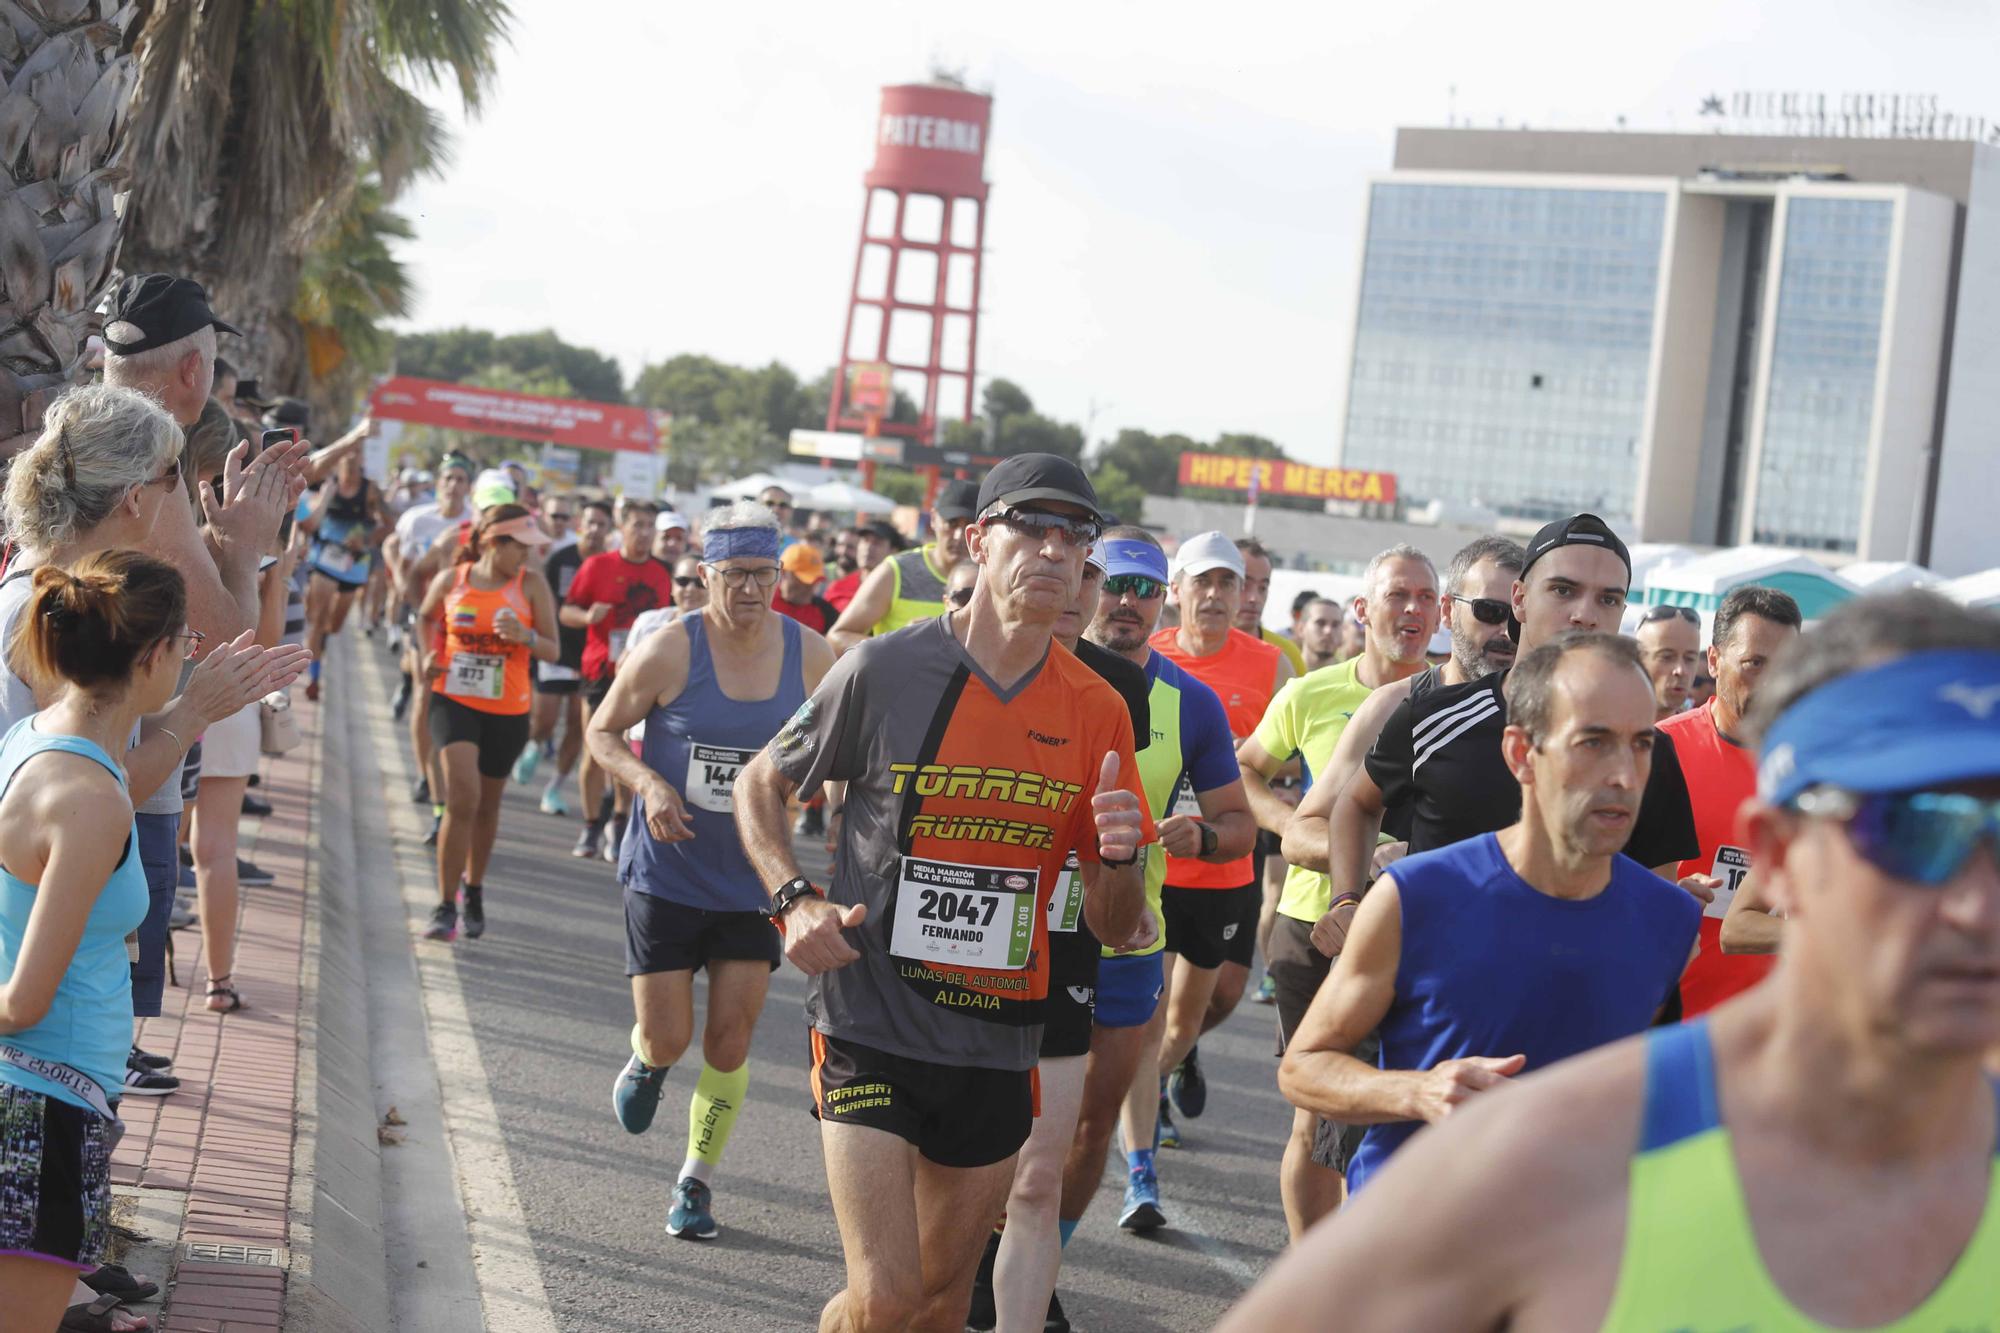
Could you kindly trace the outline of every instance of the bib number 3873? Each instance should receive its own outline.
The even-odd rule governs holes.
[[[932,963],[988,970],[1017,970],[1025,967],[1033,948],[1038,871],[985,867],[907,857],[901,863],[891,950],[896,956]]]
[[[500,655],[453,654],[445,686],[446,694],[458,697],[497,701],[502,697],[506,659]]]

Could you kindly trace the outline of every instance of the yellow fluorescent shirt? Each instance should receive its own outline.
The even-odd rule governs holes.
[[[1359,657],[1300,676],[1286,683],[1272,701],[1253,736],[1266,752],[1280,761],[1299,755],[1307,788],[1326,767],[1349,720],[1371,690],[1358,680]],[[1312,923],[1324,915],[1331,903],[1331,882],[1325,874],[1289,866],[1277,909],[1278,913]]]

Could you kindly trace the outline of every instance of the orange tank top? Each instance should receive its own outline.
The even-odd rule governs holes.
[[[530,646],[505,639],[495,630],[495,616],[506,607],[528,628],[536,628],[519,573],[502,588],[481,591],[470,584],[471,565],[462,566],[444,605],[442,671],[434,690],[475,711],[517,716],[531,711]]]
[[[1272,697],[1280,655],[1279,649],[1233,627],[1222,651],[1206,657],[1191,656],[1180,649],[1177,629],[1163,629],[1150,638],[1150,646],[1213,690],[1223,704],[1233,738],[1239,742],[1256,730]],[[1180,887],[1227,889],[1243,885],[1253,880],[1253,856],[1218,864],[1190,858],[1166,857],[1166,883]],[[1173,813],[1199,816],[1199,806],[1184,784],[1177,793]]]

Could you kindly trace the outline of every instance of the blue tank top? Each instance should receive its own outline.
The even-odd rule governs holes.
[[[636,800],[622,843],[619,868],[621,884],[676,903],[716,911],[763,911],[770,898],[743,851],[733,816],[733,789],[738,773],[785,724],[805,700],[799,624],[781,616],[784,649],[776,693],[761,701],[744,701],[727,697],[716,680],[703,614],[682,619],[689,641],[688,677],[684,688],[668,706],[654,708],[647,716],[641,754],[644,762],[679,791],[695,838],[675,844],[660,843],[647,830],[643,800]]]
[[[344,496],[337,490],[321,519],[312,550],[312,565],[316,570],[342,584],[360,586],[368,581],[372,557],[370,552],[355,554],[344,545],[349,535],[356,530],[366,531],[370,528],[367,503],[373,485],[364,478],[361,490],[353,497]],[[338,481],[329,479],[325,484],[337,487]],[[302,497],[302,505],[311,503]]]
[[[95,901],[72,961],[60,981],[47,1015],[35,1026],[6,1039],[31,1055],[71,1066],[95,1079],[112,1099],[120,1095],[132,1034],[130,967],[124,939],[142,923],[149,906],[148,886],[137,848],[135,824],[128,827],[123,856]],[[54,750],[79,755],[102,764],[124,784],[124,773],[98,745],[79,737],[42,734],[31,716],[15,724],[0,743],[0,797],[4,795],[20,766],[37,754]],[[0,981],[13,977],[37,888],[0,868]],[[63,1086],[0,1061],[0,1080],[78,1106],[88,1104]]]
[[[1611,879],[1604,891],[1587,900],[1563,900],[1535,891],[1510,866],[1495,834],[1489,833],[1405,858],[1390,869],[1402,908],[1401,952],[1391,1006],[1380,1025],[1382,1070],[1429,1070],[1450,1058],[1526,1055],[1526,1072],[1645,1030],[1676,985],[1696,937],[1702,908],[1691,895],[1623,855],[1614,857]],[[1422,1124],[1406,1121],[1371,1125],[1349,1168],[1349,1186],[1357,1191]]]

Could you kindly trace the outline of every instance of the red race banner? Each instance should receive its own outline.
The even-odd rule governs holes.
[[[1396,474],[1337,468],[1322,468],[1288,461],[1229,456],[1190,451],[1180,454],[1179,485],[1251,492],[1264,497],[1279,495],[1373,503],[1393,503],[1396,498]]]
[[[651,412],[642,408],[542,396],[400,376],[383,381],[370,396],[370,414],[377,419],[405,421],[450,429],[615,452],[656,452],[661,440]]]

